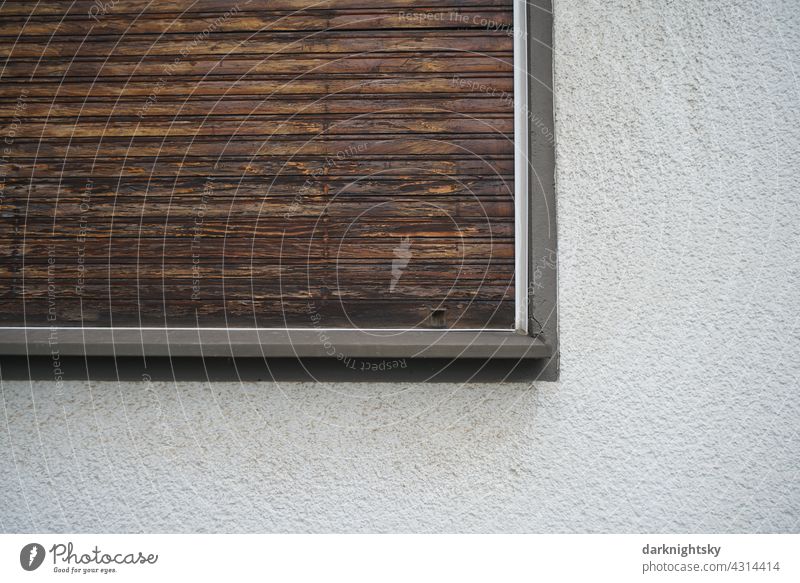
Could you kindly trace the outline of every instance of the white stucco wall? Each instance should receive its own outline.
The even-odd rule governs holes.
[[[797,313],[800,307],[800,9],[794,0],[657,1],[557,0],[555,8],[558,209],[563,250],[560,286],[562,374],[560,383],[496,385],[391,385],[70,383],[61,394],[49,383],[3,382],[0,422],[0,530],[13,531],[797,531],[800,514],[800,389],[800,336]]]

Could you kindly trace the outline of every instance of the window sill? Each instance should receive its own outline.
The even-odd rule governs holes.
[[[412,330],[408,331],[318,330],[192,329],[145,329],[15,328],[0,329],[0,355],[38,355],[57,354],[63,356],[110,356],[235,357],[298,358],[457,358],[500,359],[541,359],[553,356],[553,348],[545,339],[525,336],[511,331]]]

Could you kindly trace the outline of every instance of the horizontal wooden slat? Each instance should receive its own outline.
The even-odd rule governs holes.
[[[6,0],[0,7],[0,16],[56,15],[62,17],[68,15],[87,17],[93,14],[101,18],[111,14],[191,14],[204,13],[223,14],[237,7],[239,13],[272,11],[279,10],[290,11],[360,9],[375,9],[375,3],[368,0],[244,0],[240,2],[222,2],[218,0],[163,0],[156,2],[149,0],[119,0],[104,10],[93,9],[97,4],[97,0],[39,0],[35,2],[28,0]],[[425,0],[424,5],[430,7],[509,7],[509,0]],[[380,6],[388,12],[400,9],[412,9],[420,5],[418,0],[382,0]]]
[[[79,120],[73,123],[60,123],[56,121],[41,122],[37,121],[21,124],[15,133],[16,137],[31,139],[102,137],[109,138],[144,136],[169,138],[179,136],[211,136],[230,138],[241,136],[304,135],[325,135],[413,133],[441,133],[445,134],[472,133],[497,133],[504,135],[513,133],[514,121],[512,116],[494,117],[483,116],[479,119],[468,116],[451,117],[443,114],[422,116],[398,115],[390,117],[380,111],[371,115],[311,117],[295,116],[288,118],[271,117],[264,119],[250,117],[237,119],[224,118],[198,119],[159,119],[95,122]],[[7,135],[12,130],[13,122],[0,123],[0,134]]]
[[[64,158],[69,156],[94,157],[136,155],[143,156],[193,156],[210,157],[271,155],[290,158],[295,156],[346,157],[374,156],[443,155],[513,155],[514,147],[511,137],[500,138],[492,134],[482,136],[448,135],[418,135],[404,137],[372,134],[358,137],[335,139],[282,139],[279,135],[267,140],[245,139],[222,141],[205,138],[163,139],[95,140],[94,142],[86,140],[16,141],[7,158],[32,157],[39,156]]]
[[[412,202],[418,197],[430,198],[445,197],[445,201],[459,196],[471,200],[484,197],[502,197],[508,199],[513,192],[513,181],[500,177],[483,176],[471,178],[443,177],[409,166],[404,173],[371,175],[352,178],[340,178],[324,174],[322,169],[312,176],[283,175],[263,177],[247,173],[234,179],[185,177],[169,179],[152,178],[116,180],[99,178],[88,184],[85,178],[52,180],[41,179],[32,184],[25,181],[10,181],[5,185],[3,211],[8,212],[38,203],[65,203],[74,198],[92,207],[98,204],[108,204],[110,199],[116,199],[119,207],[126,200],[135,203],[137,198],[151,200],[167,197],[176,205],[184,204],[183,198],[205,197],[209,203],[217,199],[244,201],[254,198],[266,205],[285,203],[284,197],[295,203],[315,203],[314,197],[322,197],[329,203],[335,198],[341,203],[353,196],[355,201],[373,198],[389,203],[397,202],[396,197],[416,197],[408,200]]]
[[[157,237],[145,238],[98,238],[83,246],[77,245],[75,237],[60,241],[55,238],[11,238],[7,235],[0,240],[0,259],[17,263],[47,264],[50,252],[58,248],[57,264],[76,265],[81,261],[101,261],[111,263],[152,261],[162,263],[180,263],[194,260],[216,264],[224,259],[233,263],[250,262],[257,263],[278,261],[282,264],[304,264],[314,259],[349,261],[356,260],[368,261],[394,259],[403,237],[399,236],[393,240],[365,239],[325,240],[321,238],[308,239],[273,237],[202,237],[195,241],[191,237],[171,238]],[[434,238],[421,238],[413,241],[413,256],[419,260],[452,261],[514,258],[514,240],[495,238],[488,242],[457,237],[448,239]]]
[[[213,282],[229,282],[233,285],[251,285],[255,282],[278,282],[282,285],[293,285],[301,281],[306,289],[320,281],[335,280],[347,281],[352,277],[371,285],[388,285],[392,279],[392,261],[352,262],[332,260],[324,261],[316,260],[302,264],[281,264],[269,265],[254,263],[210,265],[205,258],[198,265],[191,261],[175,262],[123,263],[83,263],[80,267],[64,265],[49,271],[46,265],[32,264],[18,266],[18,270],[0,272],[0,280],[6,285],[13,280],[19,285],[37,285],[56,280],[60,287],[72,287],[86,283],[108,283],[108,273],[119,273],[123,281],[168,283],[174,280],[191,281],[196,279]],[[412,257],[399,279],[406,284],[433,286],[448,282],[462,282],[469,285],[508,285],[514,278],[513,263],[499,261],[495,264],[487,260],[474,260],[459,262],[439,262]]]
[[[290,221],[284,215],[236,217],[235,221],[226,218],[206,217],[200,218],[147,216],[142,220],[132,217],[112,217],[93,218],[84,225],[74,221],[58,221],[54,224],[58,237],[78,237],[109,239],[158,237],[175,238],[218,238],[237,237],[273,238],[328,239],[332,241],[352,241],[360,238],[379,239],[395,237],[434,238],[500,238],[514,236],[513,219],[474,217],[445,218],[434,209],[427,213],[426,220],[420,224],[418,217],[378,217],[371,219],[367,216],[348,218],[334,217],[327,223],[322,222],[322,217],[292,217]],[[16,227],[17,231],[32,239],[49,237],[54,228],[53,219],[26,216],[24,223]],[[9,233],[14,227],[14,219],[4,218],[0,220],[0,229]]]
[[[93,13],[94,18],[87,19],[89,12],[67,18],[39,16],[29,20],[8,16],[0,25],[0,36],[35,35],[125,35],[151,33],[165,34],[184,33],[201,33],[207,30],[219,32],[244,32],[334,30],[441,28],[485,28],[489,26],[509,30],[513,23],[513,12],[506,7],[457,7],[421,8],[411,5],[402,10],[371,7],[346,10],[315,10],[316,2],[310,1],[309,10],[293,11],[260,11],[256,13],[246,11],[249,3],[237,4],[242,9],[228,18],[220,18],[219,13],[209,14],[186,13],[164,16],[155,11],[158,7],[152,3],[135,17],[114,15],[115,10],[102,17],[96,8]],[[186,9],[193,12],[196,5],[187,2]],[[130,9],[123,2],[113,8]],[[7,12],[0,9],[0,15]]]
[[[243,99],[227,96],[223,99],[181,98],[177,101],[167,101],[162,97],[144,108],[142,100],[134,101],[87,101],[69,102],[37,101],[28,98],[25,103],[25,119],[43,118],[56,120],[62,118],[100,119],[104,121],[109,118],[150,119],[161,116],[172,119],[191,116],[207,119],[272,115],[319,115],[366,114],[376,112],[396,114],[407,113],[411,114],[430,113],[474,115],[481,114],[497,115],[509,112],[508,102],[500,98],[490,98],[486,96],[424,95],[413,98],[407,98],[382,95],[363,95],[356,99],[338,96],[321,96],[310,98],[299,96],[264,96],[258,99]],[[15,116],[15,103],[9,102],[0,104],[0,119],[13,120]]]
[[[225,219],[237,222],[241,219],[262,221],[279,220],[290,221],[328,217],[343,221],[384,219],[401,218],[418,219],[421,215],[439,219],[450,218],[458,225],[461,218],[504,218],[513,214],[513,201],[506,202],[439,197],[408,199],[393,199],[374,196],[370,198],[342,195],[325,199],[321,198],[305,200],[300,204],[288,197],[268,197],[260,199],[242,198],[220,198],[211,200],[201,197],[185,197],[180,199],[119,197],[112,201],[91,203],[77,199],[60,199],[56,201],[19,202],[6,200],[0,204],[0,217],[25,216],[28,222],[77,219],[90,223],[112,217],[116,219],[159,220],[165,216],[171,220],[195,219],[201,212],[203,218]]]
[[[87,262],[68,265],[60,260],[58,269],[51,269],[46,263],[0,263],[0,281],[10,286],[11,282],[56,281],[66,286],[79,285],[80,281],[104,281],[111,275],[122,280],[138,281],[144,279],[163,281],[174,278],[243,281],[262,280],[315,282],[341,277],[345,282],[349,277],[369,283],[390,282],[392,277],[392,261],[357,261],[351,262],[329,259],[310,258],[304,264],[279,264],[214,262],[209,258],[202,258],[196,263],[191,260],[183,263],[167,262]],[[418,258],[413,253],[401,277],[403,282],[436,282],[447,281],[480,282],[496,285],[504,285],[513,280],[514,272],[513,262],[502,259],[470,259],[457,262]]]
[[[124,181],[119,184],[113,183],[109,188],[125,187],[125,181],[157,179],[163,177],[248,178],[259,177],[271,181],[276,177],[307,177],[323,173],[327,176],[361,177],[378,175],[383,178],[420,175],[433,177],[446,176],[459,181],[478,178],[505,178],[507,182],[513,178],[514,164],[512,155],[483,158],[463,153],[445,158],[434,156],[410,158],[396,157],[389,159],[369,158],[337,159],[334,164],[326,164],[325,160],[309,159],[305,157],[277,158],[260,156],[245,158],[230,156],[215,159],[158,157],[144,158],[134,154],[129,157],[117,158],[106,155],[102,157],[54,159],[41,155],[34,160],[8,159],[5,165],[8,185],[18,183],[24,187],[21,192],[25,193],[32,180],[57,180],[78,182],[85,191],[87,183],[93,184],[108,178],[118,178]],[[44,185],[44,191],[53,188],[49,183]]]
[[[405,327],[424,326],[433,310],[445,310],[448,324],[463,328],[506,327],[509,317],[513,318],[513,302],[485,300],[383,300],[370,299],[361,301],[332,299],[324,300],[252,300],[212,301],[208,300],[122,301],[110,301],[106,298],[92,298],[91,302],[61,299],[54,301],[47,299],[16,300],[0,299],[0,322],[4,325],[98,325],[137,326],[145,322],[150,326],[224,326],[228,325],[256,327]]]
[[[104,120],[112,116],[134,119],[150,119],[162,116],[173,118],[184,116],[196,116],[204,119],[216,116],[300,115],[317,114],[364,114],[376,112],[395,113],[488,114],[507,114],[512,110],[507,99],[500,97],[490,97],[485,94],[465,94],[461,95],[448,93],[440,95],[421,94],[414,96],[373,95],[347,96],[328,95],[309,97],[299,95],[250,97],[246,99],[234,96],[224,96],[224,99],[195,97],[187,98],[159,95],[157,100],[144,107],[145,100],[105,101],[90,101],[80,100],[72,102],[42,98],[38,101],[26,96],[24,111],[25,119],[45,118],[50,119],[79,117],[85,119],[98,117]],[[15,99],[0,103],[0,119],[12,120],[16,116],[19,120]]]
[[[29,57],[60,58],[119,55],[133,56],[146,55],[167,55],[180,57],[188,51],[194,56],[239,54],[268,55],[276,53],[291,54],[305,54],[407,52],[453,51],[478,55],[495,52],[507,52],[513,50],[513,40],[507,33],[480,31],[411,31],[325,31],[312,34],[304,33],[268,33],[253,35],[249,33],[216,33],[200,40],[194,35],[171,35],[165,38],[158,35],[145,35],[104,40],[45,42],[29,42],[23,39],[0,39],[0,57],[17,58]]]
[[[231,97],[240,96],[333,95],[417,94],[421,95],[440,93],[450,94],[469,93],[480,87],[486,94],[509,93],[513,90],[513,79],[507,77],[474,77],[463,83],[456,82],[450,76],[422,78],[396,76],[374,79],[310,79],[306,77],[286,80],[259,80],[249,77],[243,80],[221,81],[210,79],[191,80],[171,79],[167,82],[158,78],[140,79],[136,84],[125,80],[90,84],[53,82],[45,83],[33,82],[9,85],[0,84],[0,97],[15,99],[23,88],[28,97],[54,97],[68,99],[131,98],[142,97],[141,113],[147,113],[147,100],[156,101],[162,97],[206,97],[210,96]]]
[[[447,73],[462,76],[478,73],[496,73],[513,71],[513,57],[509,54],[476,55],[469,53],[427,53],[423,55],[384,52],[379,55],[349,54],[336,53],[314,57],[290,54],[257,55],[249,57],[231,56],[222,59],[211,57],[199,57],[175,62],[175,58],[153,55],[132,58],[117,55],[107,58],[41,60],[34,58],[7,61],[0,71],[0,79],[20,82],[30,80],[31,76],[43,81],[54,78],[60,80],[81,79],[90,83],[96,80],[119,78],[133,79],[137,76],[159,77],[167,74],[173,77],[192,75],[202,77],[258,75],[279,75],[299,77],[322,74],[344,76],[422,73],[438,74]]]
[[[79,285],[54,287],[48,280],[27,281],[12,292],[8,289],[0,298],[18,297],[27,300],[40,298],[75,299],[79,298],[110,297],[117,301],[172,299],[205,300],[267,300],[320,298],[325,297],[345,300],[374,298],[379,296],[385,299],[426,299],[441,298],[449,300],[513,300],[513,288],[508,285],[494,285],[473,281],[462,282],[442,280],[427,281],[400,279],[392,289],[391,279],[375,282],[353,279],[346,280],[346,285],[336,285],[336,278],[332,277],[329,282],[317,281],[309,283],[299,279],[286,281],[182,279],[171,277],[167,283],[156,280],[114,281],[110,284],[107,278],[100,281],[82,280]],[[341,279],[347,274],[337,274]]]

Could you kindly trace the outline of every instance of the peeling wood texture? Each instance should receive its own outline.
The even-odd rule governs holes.
[[[512,1],[504,0],[398,0],[244,0],[238,3],[215,0],[5,1],[0,8],[0,325],[40,326],[368,327],[514,328],[514,149]]]

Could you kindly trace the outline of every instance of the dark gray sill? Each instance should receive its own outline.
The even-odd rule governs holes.
[[[454,359],[420,358],[376,359],[348,358],[341,360],[326,358],[276,358],[118,357],[52,356],[0,355],[0,376],[4,381],[17,380],[46,380],[55,391],[59,385],[52,381],[122,381],[140,384],[150,382],[231,383],[231,387],[222,387],[216,390],[239,390],[242,382],[323,382],[390,383],[408,382],[425,383],[492,383],[553,381],[558,379],[558,363],[556,358],[538,359],[486,359],[464,358]]]
[[[436,358],[511,359],[543,359],[553,356],[552,347],[542,339],[529,337],[512,332],[488,331],[404,331],[400,332],[347,330],[252,330],[242,329],[166,330],[108,329],[33,328],[25,330],[0,329],[0,354],[9,355],[111,356],[122,357],[158,356],[177,357],[231,357],[302,358],[395,358],[432,359]]]

